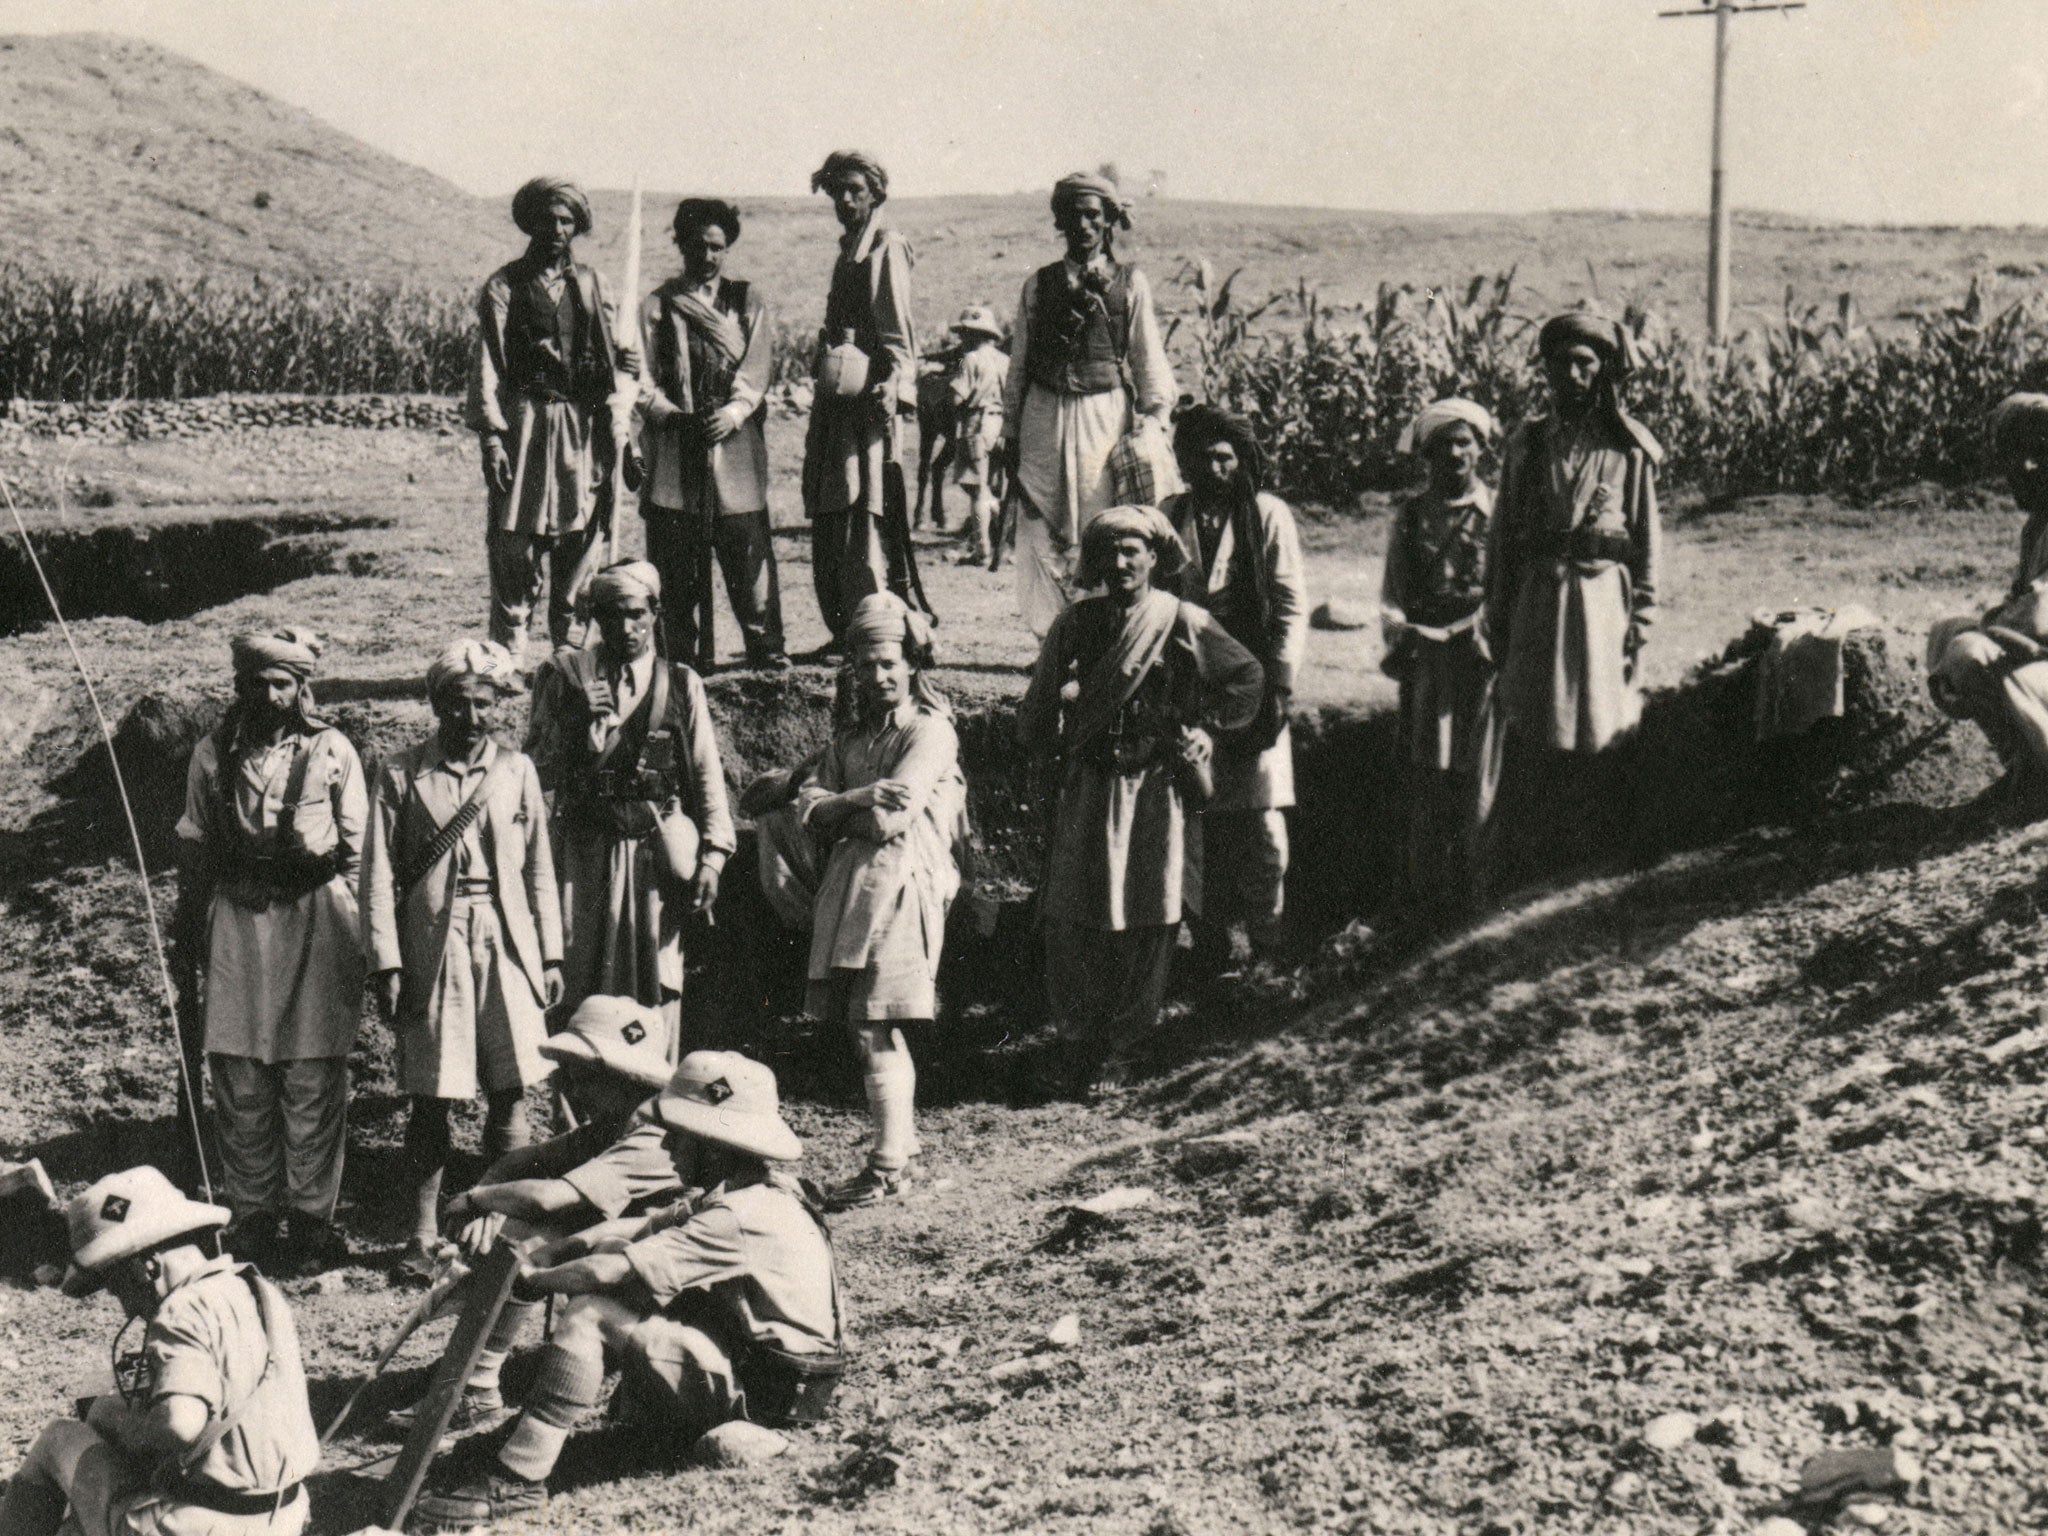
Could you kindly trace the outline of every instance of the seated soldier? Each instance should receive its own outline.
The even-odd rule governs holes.
[[[765,1066],[730,1052],[692,1052],[653,1109],[667,1130],[678,1182],[699,1192],[642,1223],[630,1237],[559,1244],[551,1265],[523,1264],[514,1295],[570,1297],[542,1354],[529,1395],[509,1434],[466,1440],[434,1491],[418,1505],[421,1525],[439,1531],[461,1531],[545,1504],[546,1482],[575,1424],[599,1399],[609,1365],[622,1368],[636,1400],[663,1413],[662,1442],[679,1450],[726,1421],[791,1422],[807,1414],[802,1398],[791,1408],[791,1384],[822,1367],[828,1380],[843,1345],[834,1258],[822,1219],[788,1167],[801,1157],[801,1144],[780,1115],[774,1074]]]
[[[316,1469],[320,1456],[292,1317],[283,1295],[251,1268],[208,1256],[199,1245],[230,1220],[227,1209],[188,1200],[153,1166],[108,1175],[75,1198],[66,1209],[74,1262],[62,1285],[66,1294],[82,1298],[104,1286],[119,1301],[127,1320],[146,1319],[141,1350],[116,1360],[117,1391],[94,1399],[84,1420],[54,1420],[37,1438],[0,1503],[0,1531],[9,1536],[127,1532],[298,1535],[307,1525],[309,1505],[302,1481]]]
[[[662,1045],[666,1026],[656,1011],[625,997],[595,996],[578,1007],[567,1029],[545,1041],[539,1049],[557,1063],[556,1081],[579,1122],[575,1129],[537,1145],[511,1151],[489,1167],[476,1185],[447,1202],[443,1217],[457,1227],[464,1248],[474,1255],[488,1250],[500,1236],[537,1246],[620,1218],[635,1219],[681,1192],[662,1126],[645,1105],[671,1081]],[[505,1306],[465,1386],[452,1425],[458,1431],[489,1427],[507,1417],[500,1386],[503,1364],[542,1305],[515,1301]],[[393,1423],[407,1426],[416,1410],[408,1406],[392,1413]]]
[[[2018,393],[2008,397],[1993,411],[1990,426],[1993,456],[2026,520],[2021,534],[2019,565],[2006,598],[1979,617],[1960,617],[1937,622],[1930,632],[1927,656],[1930,695],[1943,712],[1979,723],[2018,781],[2031,773],[2038,783],[2048,771],[2048,666],[2040,665],[2048,656],[2048,394]]]

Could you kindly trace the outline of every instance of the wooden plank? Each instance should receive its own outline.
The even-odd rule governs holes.
[[[470,1280],[471,1290],[443,1356],[437,1366],[410,1433],[385,1484],[387,1498],[384,1528],[401,1532],[421,1490],[438,1447],[451,1422],[462,1391],[510,1294],[522,1257],[517,1245],[500,1240],[475,1266]]]

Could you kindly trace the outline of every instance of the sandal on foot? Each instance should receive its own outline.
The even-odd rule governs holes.
[[[869,1165],[851,1179],[827,1191],[824,1199],[828,1210],[843,1211],[878,1204],[901,1196],[910,1179],[909,1166],[895,1170],[885,1170]]]

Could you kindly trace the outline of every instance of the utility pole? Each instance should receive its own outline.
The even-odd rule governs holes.
[[[1707,317],[1709,343],[1720,343],[1727,338],[1730,306],[1729,227],[1724,160],[1724,128],[1727,65],[1730,45],[1730,20],[1733,15],[1761,12],[1788,12],[1806,8],[1804,0],[1785,0],[1781,3],[1739,3],[1735,0],[1702,0],[1697,9],[1658,12],[1661,19],[1713,16],[1715,23],[1711,150]]]

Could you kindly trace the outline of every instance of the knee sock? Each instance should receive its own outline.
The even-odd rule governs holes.
[[[501,1376],[504,1365],[530,1322],[538,1318],[544,1310],[545,1302],[508,1301],[501,1311],[467,1381],[466,1392],[495,1395],[501,1393]]]
[[[493,1163],[510,1151],[531,1145],[530,1122],[525,1110],[525,1090],[514,1088],[488,1094],[486,1121],[483,1136],[483,1153],[486,1165]]]
[[[869,1158],[872,1167],[893,1172],[905,1166],[920,1151],[916,1138],[914,1114],[916,1075],[914,1063],[900,1032],[891,1028],[885,1034],[878,1029],[869,1033],[870,1043],[878,1037],[891,1041],[890,1048],[876,1049],[872,1043],[867,1046],[866,1094],[875,1123],[875,1134]]]
[[[534,1481],[544,1480],[552,1470],[575,1423],[597,1401],[603,1386],[604,1364],[601,1350],[572,1352],[554,1343],[542,1351],[533,1385],[521,1415],[497,1459],[512,1474]]]

